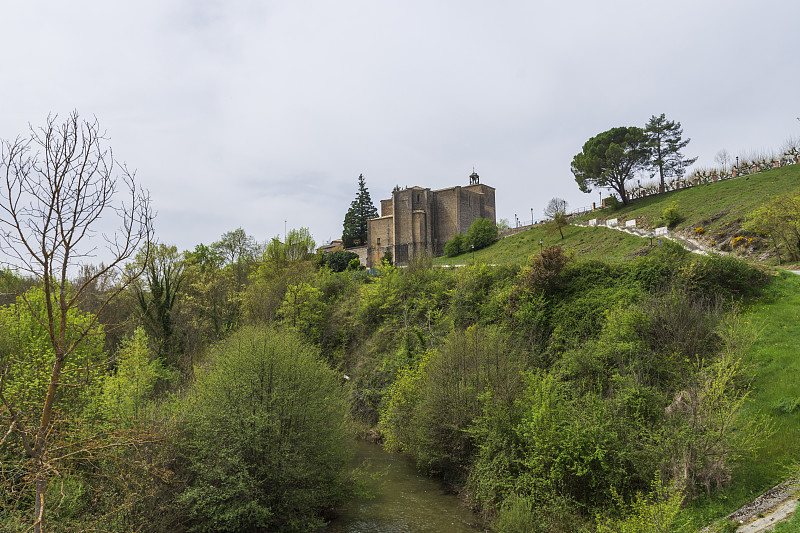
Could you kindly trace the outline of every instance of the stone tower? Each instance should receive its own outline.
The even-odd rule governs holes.
[[[380,217],[368,221],[368,237],[367,264],[371,267],[379,265],[386,251],[391,251],[395,264],[405,264],[417,254],[425,252],[438,256],[442,254],[444,245],[458,233],[465,233],[476,218],[487,218],[496,223],[495,200],[495,188],[479,183],[479,176],[474,171],[469,177],[469,186],[458,186],[437,190],[417,186],[393,191],[391,199],[381,200]]]

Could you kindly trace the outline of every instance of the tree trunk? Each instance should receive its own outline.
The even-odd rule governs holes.
[[[45,495],[47,488],[47,475],[42,465],[40,464],[41,469],[37,474],[35,484],[35,498],[34,521],[33,529],[34,533],[45,533],[45,528],[44,518],[45,514]]]

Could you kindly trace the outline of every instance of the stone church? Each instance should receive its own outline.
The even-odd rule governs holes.
[[[470,176],[470,185],[458,186],[437,190],[417,186],[393,191],[391,199],[380,200],[380,217],[368,220],[367,266],[372,267],[379,265],[386,251],[391,251],[395,263],[404,265],[417,254],[424,252],[437,256],[443,255],[444,244],[458,233],[466,233],[473,221],[479,218],[487,218],[496,223],[495,200],[495,188],[479,183],[479,176],[474,171]]]

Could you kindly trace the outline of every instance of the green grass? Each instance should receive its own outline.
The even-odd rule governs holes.
[[[753,376],[752,392],[744,416],[772,418],[774,433],[766,438],[755,456],[748,458],[733,474],[732,482],[728,489],[698,500],[687,509],[687,515],[698,528],[728,514],[775,485],[797,474],[800,460],[800,405],[790,412],[794,399],[800,400],[800,275],[779,271],[762,296],[747,303],[742,310],[744,320],[754,327],[758,337],[746,356],[746,363],[752,368]]]
[[[585,214],[575,220],[582,221],[593,219],[605,220],[615,218],[621,221],[636,219],[638,228],[654,228],[662,225],[661,216],[664,210],[675,202],[681,218],[674,229],[704,241],[707,246],[713,243],[724,251],[730,239],[741,233],[740,226],[749,214],[767,200],[783,194],[800,193],[800,163],[747,176],[708,184],[633,201],[627,206],[616,209],[604,208]],[[546,223],[503,239],[487,248],[475,252],[474,261],[478,263],[499,264],[527,264],[530,255],[540,251],[539,239],[543,239],[543,246],[562,245],[567,253],[574,253],[577,258],[590,258],[616,262],[629,258],[650,242],[644,239],[601,227],[595,228],[565,227],[563,241],[557,231],[550,231]],[[451,258],[436,258],[435,263],[441,265],[472,264],[473,258],[471,252]],[[763,252],[763,248],[752,250],[755,259]],[[695,228],[703,228],[702,237],[695,232]]]
[[[602,227],[589,227],[569,226],[564,228],[564,240],[557,231],[553,232],[545,225],[540,225],[520,233],[502,239],[489,247],[475,252],[473,260],[477,263],[500,264],[527,264],[531,255],[540,253],[540,238],[544,247],[561,245],[567,254],[572,253],[578,259],[588,258],[616,262],[631,258],[650,244],[649,240],[627,234],[623,232]],[[435,260],[435,264],[446,265],[472,264],[473,256],[470,252],[451,258],[442,257]]]
[[[795,164],[751,175],[698,186],[633,201],[628,205],[614,210],[607,208],[584,215],[579,219],[587,220],[593,218],[605,219],[615,217],[626,220],[635,218],[639,227],[656,227],[664,209],[675,201],[679,211],[683,218],[677,225],[677,229],[704,226],[707,232],[722,228],[725,224],[744,219],[749,213],[769,199],[783,194],[800,193],[800,164]]]

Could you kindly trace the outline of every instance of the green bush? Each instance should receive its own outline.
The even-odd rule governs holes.
[[[735,257],[716,254],[712,254],[695,259],[681,271],[682,281],[692,290],[710,296],[720,296],[728,298],[738,298],[742,296],[755,294],[765,285],[768,278],[766,274],[758,268],[749,264],[742,260]]]
[[[459,233],[455,235],[452,239],[445,244],[443,251],[446,257],[453,257],[458,255],[464,252],[466,244],[466,239],[464,235]]]
[[[474,250],[478,250],[484,248],[494,243],[498,238],[498,233],[497,226],[490,219],[484,218],[477,218],[471,225],[466,234],[466,240],[470,247],[474,246]]]
[[[520,385],[520,372],[524,367],[524,361],[519,352],[511,347],[496,329],[474,326],[465,331],[454,331],[439,350],[427,352],[420,362],[403,370],[391,389],[381,415],[381,425],[390,448],[412,452],[423,469],[456,481],[463,476],[475,450],[468,430],[482,412],[481,396],[490,391],[494,395],[510,402]]]
[[[353,259],[358,259],[358,254],[349,251],[339,250],[326,255],[325,264],[332,272],[344,272]]]
[[[678,209],[677,204],[674,200],[669,206],[662,211],[662,219],[665,224],[670,227],[674,227],[681,221],[682,217]]]
[[[178,498],[184,508],[192,531],[248,531],[261,530],[308,531],[322,525],[321,512],[347,500],[353,490],[347,467],[350,461],[346,395],[336,374],[315,357],[314,351],[290,331],[248,327],[240,330],[213,348],[209,364],[200,371],[194,389],[180,402],[184,418],[181,426],[180,453],[188,478],[186,488]]]

